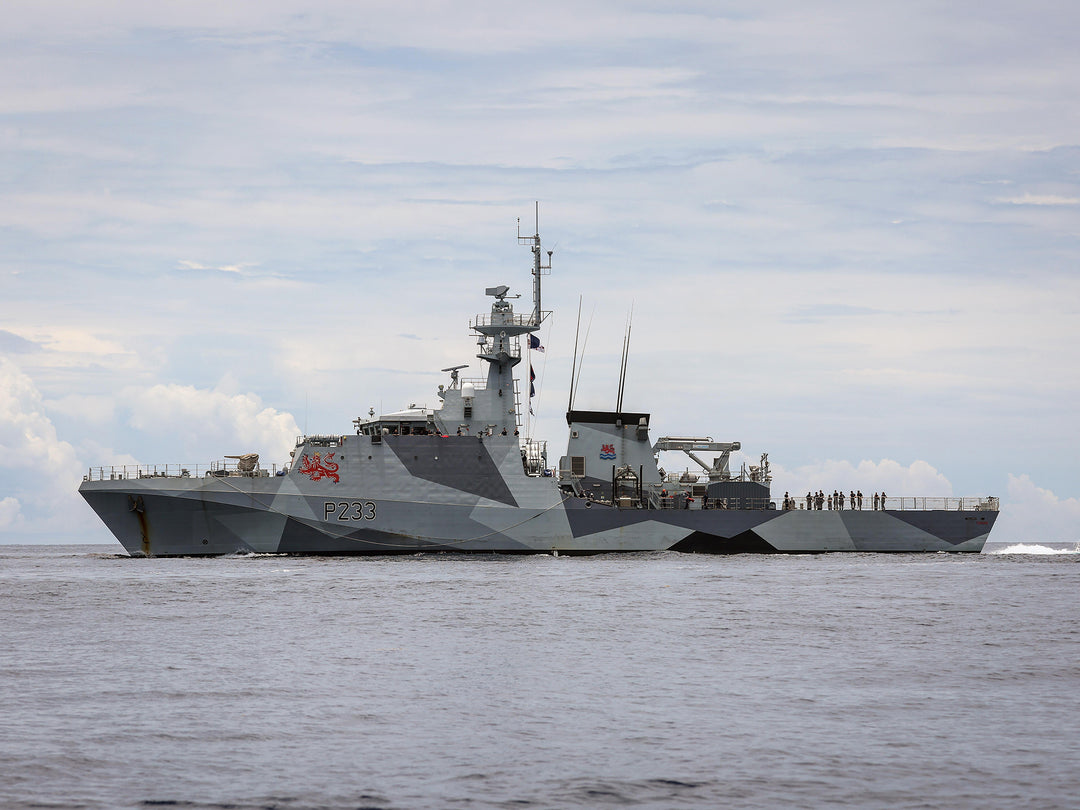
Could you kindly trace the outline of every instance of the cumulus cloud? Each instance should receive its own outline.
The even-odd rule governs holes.
[[[891,497],[953,497],[953,486],[947,478],[927,462],[918,459],[906,467],[889,458],[878,462],[864,460],[855,465],[846,460],[828,460],[815,464],[805,465],[789,470],[780,465],[771,465],[774,479],[773,493],[787,491],[797,495],[810,491],[860,490],[865,494],[884,491]]]
[[[42,397],[32,380],[7,358],[0,357],[0,467],[23,470],[33,470],[68,483],[78,480],[78,471],[81,467],[71,444],[58,438],[55,428],[45,412]]]
[[[253,394],[231,394],[218,389],[202,389],[187,385],[159,384],[147,389],[131,393],[130,425],[141,431],[172,434],[182,442],[185,452],[196,454],[197,458],[219,456],[230,453],[259,452],[276,459],[284,459],[295,444],[295,440],[300,431],[292,414],[263,406],[259,397]]]
[[[0,357],[0,494],[0,527],[7,532],[27,530],[43,534],[69,530],[69,526],[82,524],[86,517],[76,493],[82,470],[82,465],[72,445],[58,437],[56,429],[45,410],[41,394],[30,377],[8,358]]]
[[[0,530],[8,530],[15,527],[21,518],[21,506],[18,500],[13,497],[8,496],[0,500]]]
[[[44,402],[52,413],[78,418],[91,424],[103,426],[110,423],[116,411],[116,404],[112,396],[102,395],[89,395],[72,394]]]
[[[106,541],[108,534],[77,493],[86,466],[74,445],[61,438],[47,411],[46,402],[33,379],[9,358],[0,357],[0,529],[6,542]],[[167,436],[171,447],[182,444],[188,452],[200,450],[196,462],[233,453],[256,451],[284,461],[299,431],[291,414],[264,407],[256,395],[160,384],[144,389],[127,389],[118,398],[129,408],[129,427]],[[79,445],[95,464],[135,464],[153,461],[115,450],[89,438]],[[75,396],[56,401],[64,407],[85,404],[85,398]],[[109,411],[122,409],[105,400],[94,402]]]
[[[1027,474],[1017,476],[1010,474],[1008,478],[1007,496],[1002,503],[1002,512],[991,536],[993,542],[1080,542],[1080,497],[1062,498],[1050,490],[1037,486]]]

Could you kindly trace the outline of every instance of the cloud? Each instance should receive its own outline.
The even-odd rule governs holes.
[[[52,414],[65,416],[81,420],[95,426],[105,426],[111,422],[117,410],[115,398],[104,394],[87,395],[71,394],[58,399],[46,400],[44,404]]]
[[[997,198],[997,202],[1018,205],[1053,206],[1071,206],[1080,205],[1080,198],[1059,196],[1048,194],[1039,195],[1026,193],[1020,196]]]
[[[57,324],[52,326],[47,335],[38,340],[50,351],[49,362],[57,365],[85,363],[87,360],[100,361],[108,359],[131,365],[135,357],[135,352],[124,345],[122,337],[109,338],[82,329]]]
[[[20,503],[16,498],[8,496],[0,500],[0,530],[9,530],[14,528],[21,523],[21,507]]]
[[[0,352],[9,353],[28,353],[38,351],[42,348],[38,343],[26,339],[18,335],[8,331],[0,330]]]
[[[259,452],[268,457],[268,461],[285,461],[300,431],[292,414],[263,406],[259,397],[253,394],[230,394],[220,390],[200,389],[190,385],[158,384],[148,389],[132,391],[128,396],[131,410],[129,424],[140,431],[174,436],[187,453],[209,458],[244,452]],[[188,462],[190,458],[163,461]]]
[[[60,439],[53,424],[44,409],[43,398],[31,379],[11,359],[0,357],[0,491],[4,496],[0,501],[0,526],[8,532],[26,530],[44,535],[68,533],[72,526],[85,525],[87,516],[83,510],[76,492],[83,466],[71,444]]]
[[[884,310],[868,306],[860,306],[848,304],[837,304],[824,303],[814,306],[798,306],[784,316],[784,320],[795,322],[808,323],[819,322],[834,318],[879,316],[885,314]]]
[[[42,397],[31,379],[7,358],[0,357],[0,467],[31,471],[65,480],[65,484],[79,478],[75,472],[81,468],[72,445],[58,439],[55,428],[45,412]]]
[[[1016,205],[1051,206],[1073,206],[1080,205],[1080,198],[1074,197],[1069,197],[1053,194],[1036,194],[1026,193],[1020,196],[1007,198],[998,198],[997,202],[1004,202]]]
[[[875,491],[885,491],[889,497],[953,497],[953,486],[945,476],[925,461],[917,460],[905,467],[896,461],[885,459],[878,462],[866,460],[853,464],[848,460],[829,460],[789,470],[778,464],[770,464],[774,479],[772,489],[774,493],[787,491],[797,496],[808,491],[861,490],[866,496]]]
[[[242,276],[252,275],[248,268],[252,268],[260,266],[258,262],[242,262],[234,264],[218,265],[208,265],[188,260],[180,260],[178,263],[181,268],[190,270],[213,271]]]
[[[1037,486],[1027,474],[1017,475],[1009,474],[1008,478],[1007,497],[1002,500],[1001,513],[990,538],[995,542],[1080,542],[1080,497],[1061,498],[1050,490]]]

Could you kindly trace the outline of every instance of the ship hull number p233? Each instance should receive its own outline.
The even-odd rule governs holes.
[[[365,502],[357,501],[346,502],[324,501],[324,520],[352,521],[369,520],[374,520],[376,516],[376,503],[369,501]]]

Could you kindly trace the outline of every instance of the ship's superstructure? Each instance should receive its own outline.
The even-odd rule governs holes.
[[[650,440],[651,414],[622,410],[622,382],[615,412],[567,409],[568,443],[556,467],[549,463],[547,444],[526,434],[521,396],[514,373],[547,314],[541,307],[541,280],[551,263],[544,264],[539,230],[519,239],[533,250],[532,312],[516,314],[508,285],[487,288],[491,310],[469,323],[486,374],[478,378],[461,377],[464,365],[442,369],[451,376],[438,390],[439,404],[356,418],[353,433],[301,436],[287,465],[266,469],[251,452],[208,467],[92,467],[79,491],[131,555],[216,555],[240,552],[312,554],[378,554],[435,551],[531,553],[586,553],[672,550],[711,553],[863,551],[980,551],[996,519],[998,506],[994,498],[898,499],[826,509],[813,502],[787,498],[779,507],[771,494],[768,458],[732,473],[729,454],[741,450],[740,442],[718,442],[709,437],[666,436]],[[666,473],[659,465],[660,452],[684,452],[703,472]]]

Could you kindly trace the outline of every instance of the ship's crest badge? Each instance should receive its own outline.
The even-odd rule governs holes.
[[[323,460],[317,451],[311,461],[305,453],[301,459],[300,474],[309,476],[312,481],[316,481],[326,478],[336,483],[340,480],[337,470],[339,469],[339,464],[332,461],[335,453],[328,453]]]
[[[603,444],[598,458],[605,460],[614,460],[616,457],[615,449],[613,444]]]

